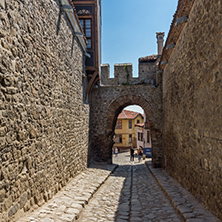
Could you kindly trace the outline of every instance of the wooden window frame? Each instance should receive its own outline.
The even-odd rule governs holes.
[[[88,47],[86,48],[91,50],[94,49],[94,31],[93,26],[94,28],[93,20],[92,16],[81,16],[80,18],[79,16],[80,24],[82,19],[84,22],[84,24],[82,28],[85,34],[87,41],[90,40],[91,40],[91,47]],[[87,37],[86,34],[85,22],[86,20],[90,20],[91,22],[91,37]]]
[[[129,129],[132,129],[132,120],[129,120]]]
[[[132,143],[132,134],[129,134],[129,143]]]
[[[115,143],[122,143],[122,134],[116,134],[115,137]],[[119,141],[116,141],[116,138],[119,137]]]
[[[116,125],[116,127],[114,128],[118,129],[122,129],[122,120],[117,120]]]

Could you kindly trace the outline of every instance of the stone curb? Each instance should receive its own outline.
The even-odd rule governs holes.
[[[192,195],[181,186],[178,182],[168,175],[166,171],[164,169],[158,168],[153,168],[151,164],[151,162],[145,162],[146,165],[148,169],[154,177],[164,192],[167,197],[170,201],[175,209],[179,214],[184,222],[220,222],[220,220],[213,215],[207,210],[205,209],[203,205],[196,200],[193,195]]]
[[[94,164],[79,174],[75,177],[58,193],[50,200],[41,207],[36,210],[37,211],[32,212],[28,212],[26,216],[19,219],[18,222],[52,222],[56,221],[67,222],[74,222],[79,218],[82,211],[96,192],[108,178],[116,169],[119,165]]]

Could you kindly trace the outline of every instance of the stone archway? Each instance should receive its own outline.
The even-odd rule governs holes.
[[[152,120],[152,111],[149,102],[140,96],[136,95],[125,95],[117,98],[118,99],[113,100],[107,111],[107,124],[106,128],[107,130],[106,134],[110,136],[106,139],[110,140],[108,145],[107,148],[108,154],[112,148],[114,143],[113,140],[114,132],[117,118],[121,111],[126,107],[130,105],[138,105],[143,109],[149,123],[149,124],[151,131],[152,138],[159,138],[158,145],[156,139],[152,139],[153,147],[153,165],[157,167],[161,165],[158,160],[161,159],[159,156],[157,158],[157,153],[160,153],[158,148],[162,148],[162,134],[160,130],[156,130],[156,125],[155,120]],[[160,141],[160,147],[158,146]]]
[[[120,112],[126,107],[130,105],[139,105],[144,111],[146,115],[148,120],[149,120],[149,116],[150,116],[152,111],[151,111],[149,103],[143,98],[137,95],[125,95],[117,98],[112,101],[107,111],[107,131],[108,129],[112,129],[112,131],[114,131],[115,125],[116,120]],[[152,121],[150,121],[150,125],[152,125]]]
[[[94,89],[94,93],[92,102],[91,107],[90,138],[90,148],[89,155],[95,160],[105,161],[111,163],[112,161],[112,151],[114,131],[117,118],[119,114],[126,106],[131,105],[139,105],[144,111],[146,115],[151,129],[153,158],[152,159],[154,167],[162,167],[162,112],[161,95],[160,91],[149,86],[119,86],[115,87],[111,87],[101,87],[95,90]]]

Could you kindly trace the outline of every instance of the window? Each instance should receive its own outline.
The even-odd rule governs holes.
[[[140,120],[137,120],[137,124],[141,123],[140,122]]]
[[[143,133],[138,132],[138,141],[143,141]]]
[[[129,129],[132,129],[132,120],[129,120]]]
[[[87,48],[92,48],[92,24],[91,19],[85,19],[81,18],[80,21],[80,23],[82,27],[88,42]]]
[[[120,134],[116,135],[115,136],[115,143],[122,143],[122,135]]]
[[[150,133],[151,132],[147,131],[147,143],[150,143]]]
[[[119,142],[122,143],[122,135],[119,135]]]
[[[117,120],[116,125],[116,129],[122,129],[122,120]]]
[[[132,143],[132,134],[129,134],[129,143]]]

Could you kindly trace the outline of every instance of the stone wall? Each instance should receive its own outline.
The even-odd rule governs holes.
[[[138,105],[142,107],[145,113],[151,129],[152,142],[153,167],[161,167],[162,163],[162,118],[161,87],[153,87],[150,85],[125,85],[123,86],[101,86],[98,88],[94,88],[91,95],[90,116],[90,144],[89,155],[91,159],[97,160],[101,160],[111,162],[112,160],[112,147],[114,143],[114,132],[117,118],[120,113],[122,109],[129,105]]]
[[[139,77],[142,79],[140,80],[142,84],[155,85],[156,81],[157,82],[156,78],[156,74],[157,68],[155,64],[151,63],[140,63],[139,66]]]
[[[109,64],[102,64],[101,67],[101,84],[104,85],[111,85],[115,86],[120,85],[155,85],[156,81],[156,67],[155,62],[152,62],[148,63],[143,63],[139,64],[139,73],[138,77],[133,77],[133,67],[131,63],[123,64],[125,63],[119,64],[115,64],[114,67],[114,78],[110,78],[110,68]]]
[[[153,167],[162,167],[162,97],[162,84],[158,82],[161,74],[157,74],[157,60],[156,56],[152,61],[151,57],[145,62],[139,62],[139,76],[136,78],[133,77],[133,67],[131,63],[126,64],[124,63],[114,65],[114,78],[110,78],[110,68],[109,64],[101,64],[101,84],[98,88],[94,88],[91,94],[90,101],[90,137],[89,160],[100,160],[112,162],[112,149],[114,142],[114,133],[117,117],[123,109],[129,105],[138,105],[143,108],[151,129],[152,141],[152,147]]]
[[[41,205],[50,198],[75,175],[87,166],[88,141],[89,107],[83,103],[82,74],[84,68],[83,53],[78,42],[74,39],[65,15],[59,10],[58,2],[53,0],[0,0],[0,221],[5,221],[23,212]]]
[[[200,0],[196,0],[191,11],[189,18],[189,22],[185,25],[184,29],[168,62],[163,74],[163,91],[164,129],[163,133],[165,164],[166,170],[180,182],[185,187],[193,193],[197,198],[201,200],[215,213],[222,219],[222,124],[222,40],[221,36],[222,18],[222,1]]]

